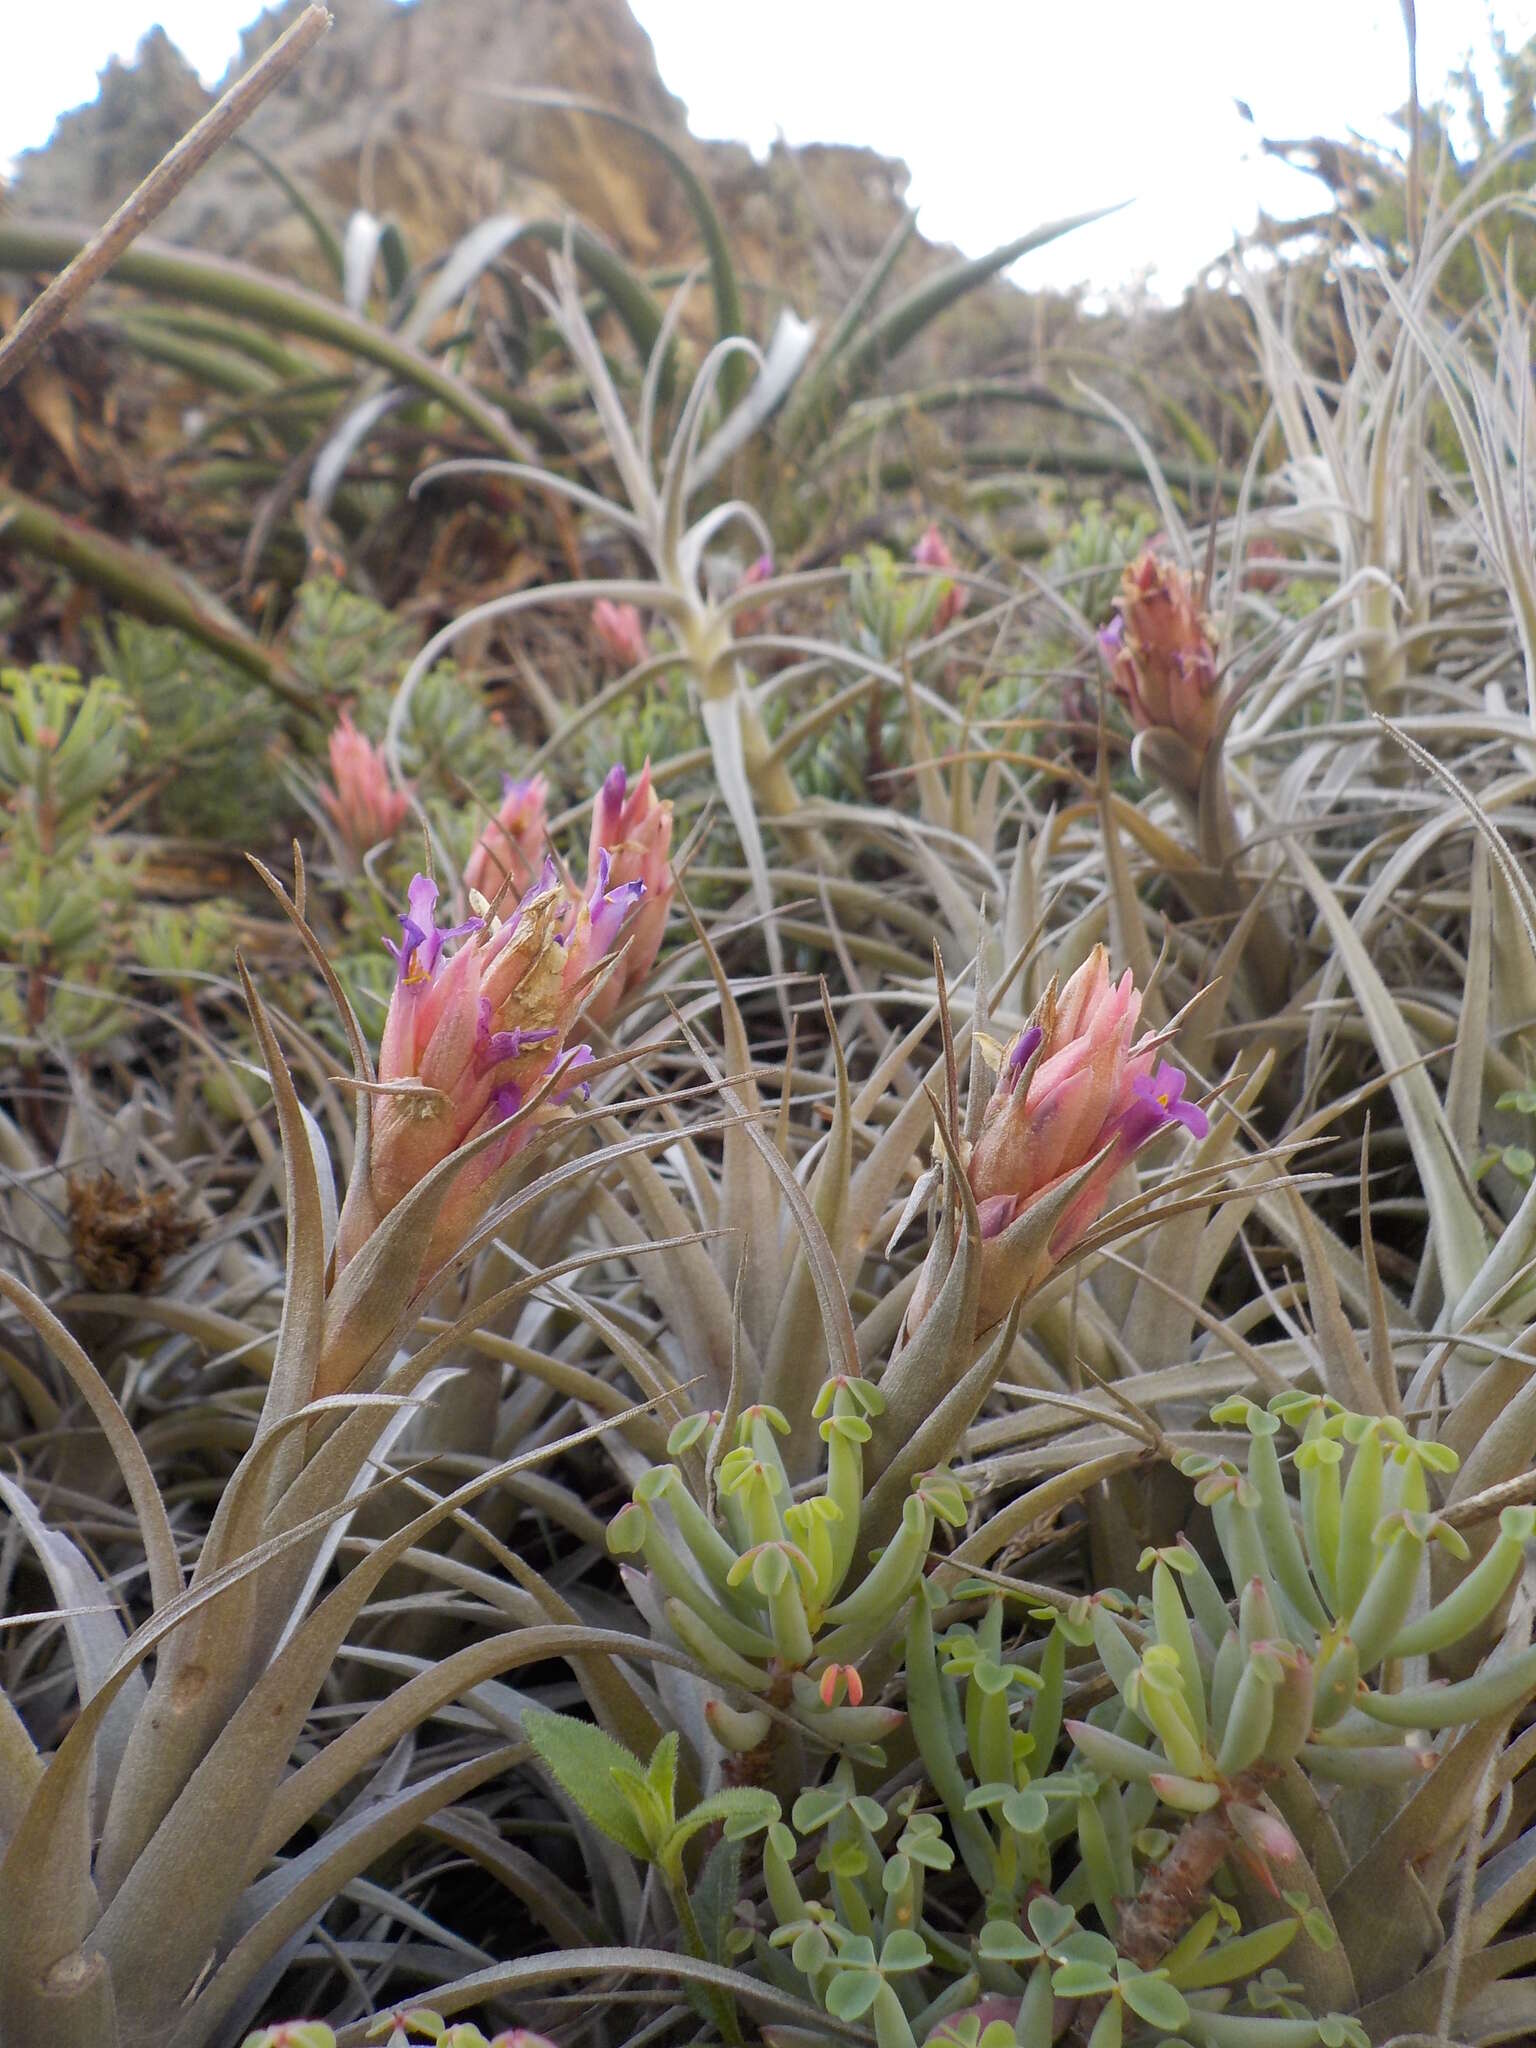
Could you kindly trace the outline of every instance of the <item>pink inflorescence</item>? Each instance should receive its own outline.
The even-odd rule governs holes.
[[[625,670],[638,666],[649,658],[650,650],[641,616],[635,605],[602,599],[593,603],[592,623],[600,644],[619,668]]]
[[[1198,601],[1189,576],[1148,549],[1125,570],[1116,599],[1116,614],[1098,635],[1100,649],[1109,667],[1111,689],[1126,707],[1138,732],[1157,728],[1175,731],[1198,756],[1206,753],[1221,718],[1217,656],[1211,624]]]
[[[464,877],[466,887],[492,902],[508,891],[515,896],[523,894],[541,870],[545,854],[548,792],[545,777],[538,775],[525,780],[504,776],[502,801],[495,818],[487,824],[469,859]]]
[[[999,1235],[1033,1201],[1097,1159],[1101,1162],[1064,1212],[1051,1237],[1051,1256],[1059,1259],[1097,1219],[1116,1171],[1156,1132],[1175,1122],[1198,1137],[1209,1128],[1203,1110],[1183,1099],[1185,1075],[1158,1057],[1159,1035],[1135,1036],[1142,1000],[1129,970],[1112,983],[1105,948],[1098,946],[1057,995],[1048,994],[1034,1020],[1020,1032],[1005,1057],[970,1160],[969,1177],[985,1238]]]
[[[957,565],[936,524],[930,523],[914,547],[911,558],[914,564],[941,572],[954,572]],[[942,630],[966,609],[969,602],[969,591],[951,577],[944,586],[933,620],[934,631]]]
[[[333,787],[321,790],[322,800],[348,846],[359,855],[396,833],[409,807],[409,795],[392,784],[383,755],[353,724],[349,714],[344,712],[329,738],[328,750]]]

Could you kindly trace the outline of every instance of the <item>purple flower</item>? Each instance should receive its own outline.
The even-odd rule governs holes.
[[[1197,1139],[1203,1139],[1209,1131],[1209,1118],[1197,1104],[1183,1100],[1187,1077],[1181,1069],[1165,1062],[1160,1064],[1149,1074],[1136,1076],[1132,1082],[1133,1099],[1122,1115],[1119,1136],[1126,1152],[1133,1152],[1158,1131],[1177,1121]]]
[[[414,985],[432,978],[447,942],[482,930],[483,919],[472,918],[453,928],[440,928],[435,925],[435,908],[439,892],[436,884],[428,876],[417,874],[408,887],[408,912],[401,914],[402,940],[400,945],[386,939],[385,944],[398,962],[398,981]]]
[[[1004,1072],[1003,1085],[1010,1090],[1015,1086],[1023,1069],[1043,1042],[1044,1033],[1040,1026],[1030,1025],[1020,1032],[1009,1055]]]
[[[999,1235],[1013,1219],[1020,1205],[1017,1197],[1009,1193],[986,1198],[977,1205],[981,1235],[984,1241]]]
[[[594,1063],[594,1055],[590,1045],[582,1043],[568,1049],[560,1068],[561,1076],[568,1076]],[[553,1097],[555,1103],[562,1104],[578,1091],[585,1100],[590,1100],[591,1092],[590,1083],[584,1080],[574,1080],[568,1086],[556,1092]]]
[[[516,1027],[509,1030],[494,1031],[492,1005],[489,997],[482,996],[479,1005],[476,1044],[476,1052],[484,1069],[521,1057],[529,1047],[558,1037],[556,1027],[530,1028]]]

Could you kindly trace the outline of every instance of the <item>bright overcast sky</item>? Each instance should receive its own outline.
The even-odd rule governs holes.
[[[777,0],[772,7],[727,0],[633,0],[669,87],[687,103],[696,134],[740,138],[762,151],[774,138],[860,143],[906,160],[924,233],[977,254],[1047,219],[1131,198],[1125,213],[1040,252],[1019,268],[1020,283],[1119,285],[1150,269],[1170,296],[1264,206],[1273,213],[1306,212],[1319,188],[1261,155],[1257,138],[1388,132],[1385,117],[1407,97],[1400,0],[1161,0],[1079,0]],[[93,96],[95,72],[158,21],[208,80],[222,73],[257,0],[0,0],[0,163],[45,139],[57,113]],[[1536,35],[1536,0],[1418,0],[1421,86],[1430,98],[1471,51],[1487,80],[1489,14],[1514,44]],[[1255,127],[1239,118],[1236,99],[1251,106]]]

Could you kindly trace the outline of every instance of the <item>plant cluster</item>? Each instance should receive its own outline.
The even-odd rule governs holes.
[[[796,562],[848,469],[869,463],[899,420],[876,372],[986,265],[879,308],[893,251],[822,340],[788,316],[751,342],[719,222],[678,166],[705,241],[713,313],[702,346],[689,286],[647,282],[580,230],[500,221],[422,271],[375,221],[301,331],[371,369],[290,412],[319,362],[270,340],[295,300],[199,263],[123,274],[215,299],[270,405],[219,425],[287,479],[249,537],[263,562],[307,476],[307,542],[335,541],[348,574],[436,499],[503,544],[535,515],[563,533],[570,574],[506,572],[435,632],[313,569],[262,641],[188,594],[102,636],[95,680],[49,666],[6,670],[0,707],[0,2036],[38,2048],[471,2048],[769,2042],[771,2048],[1368,2048],[1536,2035],[1533,1708],[1536,900],[1525,870],[1536,682],[1527,329],[1515,273],[1485,277],[1476,322],[1447,320],[1503,186],[1418,179],[1415,233],[1328,280],[1344,350],[1320,373],[1281,282],[1235,270],[1264,397],[1246,461],[1198,516],[1136,418],[1096,398],[1092,417],[1143,476],[1139,501],[1060,503],[1024,571],[1017,491],[881,500],[882,521]],[[477,318],[503,298],[503,369],[542,375],[493,403]],[[428,465],[408,506],[381,463],[385,417]],[[165,309],[130,317],[146,352],[199,341]],[[548,257],[535,278],[502,267],[530,236]]]

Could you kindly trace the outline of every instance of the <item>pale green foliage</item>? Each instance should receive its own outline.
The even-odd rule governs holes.
[[[106,1038],[121,1019],[111,996],[122,915],[134,892],[130,853],[97,831],[105,805],[124,772],[136,730],[128,703],[103,679],[83,686],[72,670],[38,669],[0,673],[0,812],[5,822],[0,847],[0,1036],[37,1054],[42,1047],[89,1046]]]

